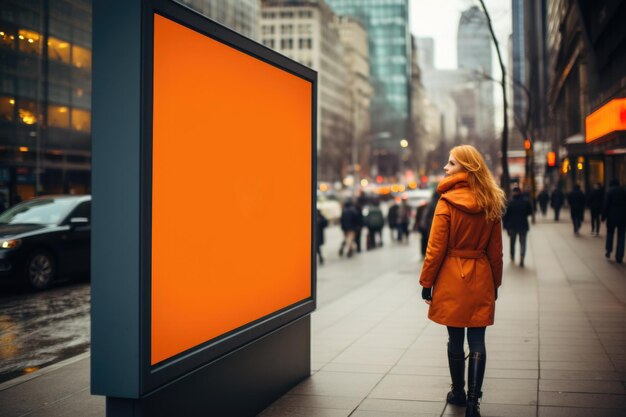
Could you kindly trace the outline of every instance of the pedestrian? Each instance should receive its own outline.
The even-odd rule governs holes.
[[[320,210],[316,210],[316,224],[317,228],[316,245],[316,251],[320,264],[324,264],[324,259],[321,251],[321,247],[324,243],[324,231],[328,224],[326,217],[322,214]]]
[[[545,218],[547,214],[547,212],[548,202],[550,198],[547,189],[544,188],[538,195],[537,197],[542,215],[543,218]]]
[[[427,251],[420,278],[423,299],[430,305],[428,316],[432,321],[447,326],[449,338],[447,347],[449,368],[452,381],[452,388],[447,397],[447,402],[456,405],[467,405],[465,417],[480,417],[479,403],[486,364],[485,327],[494,324],[495,302],[502,277],[502,232],[501,219],[506,200],[504,193],[497,185],[481,154],[472,145],[462,145],[452,148],[448,162],[444,169],[446,176],[439,184],[437,190],[441,195],[434,214]],[[464,349],[465,327],[469,346],[468,383],[467,397],[464,389],[465,361]]]
[[[411,209],[408,205],[407,201],[403,199],[398,209],[397,214],[397,221],[396,225],[397,229],[397,240],[400,242],[404,242],[404,239],[408,244],[409,238],[409,226],[411,215]]]
[[[341,244],[339,252],[339,256],[343,256],[344,250],[347,246],[347,256],[350,257],[354,254],[355,237],[358,219],[357,218],[357,212],[352,201],[346,201],[340,218],[340,224],[344,234],[344,238]]]
[[[397,224],[399,206],[397,203],[400,201],[394,199],[393,205],[389,208],[388,215],[388,225],[390,230],[391,240],[396,240]]]
[[[529,229],[528,216],[532,215],[532,208],[529,202],[523,198],[519,187],[514,187],[512,191],[512,197],[507,207],[506,212],[503,218],[503,224],[510,238],[510,254],[511,262],[515,263],[515,246],[517,238],[519,236],[520,248],[520,267],[524,267],[524,262],[526,250],[526,240]]]
[[[569,206],[570,206],[571,217],[573,225],[574,233],[579,235],[579,230],[581,226],[584,216],[584,211],[586,203],[585,195],[581,190],[580,184],[575,184],[573,191],[569,193],[567,197]]]
[[[550,198],[551,200],[551,207],[553,208],[554,212],[554,217],[555,221],[559,222],[559,216],[561,208],[564,202],[564,195],[560,188],[560,186],[553,191]]]
[[[422,235],[421,240],[421,250],[422,258],[426,258],[426,253],[430,232],[435,210],[440,197],[439,193],[435,191],[432,196],[430,201],[427,206],[423,210],[421,218],[419,222],[419,231]]]
[[[378,200],[374,200],[368,208],[368,212],[365,218],[365,224],[368,229],[368,249],[372,249],[383,245],[382,230],[384,226],[384,217],[382,212],[379,206]]]
[[[618,179],[612,179],[609,184],[609,187],[604,204],[602,216],[602,221],[606,220],[607,224],[606,249],[605,258],[610,258],[613,248],[613,242],[615,231],[617,231],[617,240],[615,260],[621,264],[623,261],[625,246],[626,220],[626,191],[619,183]]]
[[[354,240],[355,240],[356,250],[357,254],[361,252],[361,240],[362,230],[364,226],[363,205],[359,202],[363,199],[358,199],[354,207],[356,213],[355,236]]]
[[[587,206],[589,207],[591,216],[591,234],[599,237],[602,209],[604,198],[604,189],[600,183],[596,183],[587,200]]]

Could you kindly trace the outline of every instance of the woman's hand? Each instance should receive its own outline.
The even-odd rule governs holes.
[[[422,289],[422,297],[426,303],[430,305],[432,301],[432,288],[428,288],[424,287]]]

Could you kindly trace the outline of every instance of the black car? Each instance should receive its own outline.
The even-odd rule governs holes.
[[[90,266],[91,195],[73,196],[59,195],[34,198],[11,207],[0,215],[0,280],[5,281],[9,280],[16,281],[32,289],[39,290],[47,288],[58,278],[66,278],[88,274]]]

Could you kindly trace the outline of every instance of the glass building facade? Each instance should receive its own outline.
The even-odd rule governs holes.
[[[90,0],[0,0],[0,201],[11,203],[41,194],[62,193],[90,193],[91,145],[91,79],[92,67],[91,36],[92,9]]]
[[[395,172],[399,166],[398,157],[401,151],[399,143],[410,135],[410,94],[411,72],[410,57],[411,49],[408,0],[326,0],[337,14],[355,17],[363,23],[369,35],[370,65],[371,82],[374,88],[374,94],[371,105],[371,139],[373,148],[385,149],[379,155],[377,164],[384,175]]]

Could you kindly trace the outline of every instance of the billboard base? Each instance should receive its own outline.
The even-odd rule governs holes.
[[[106,417],[115,417],[228,416],[254,416],[297,384],[310,375],[310,316],[307,315],[204,366],[167,384],[139,399],[106,397]]]

